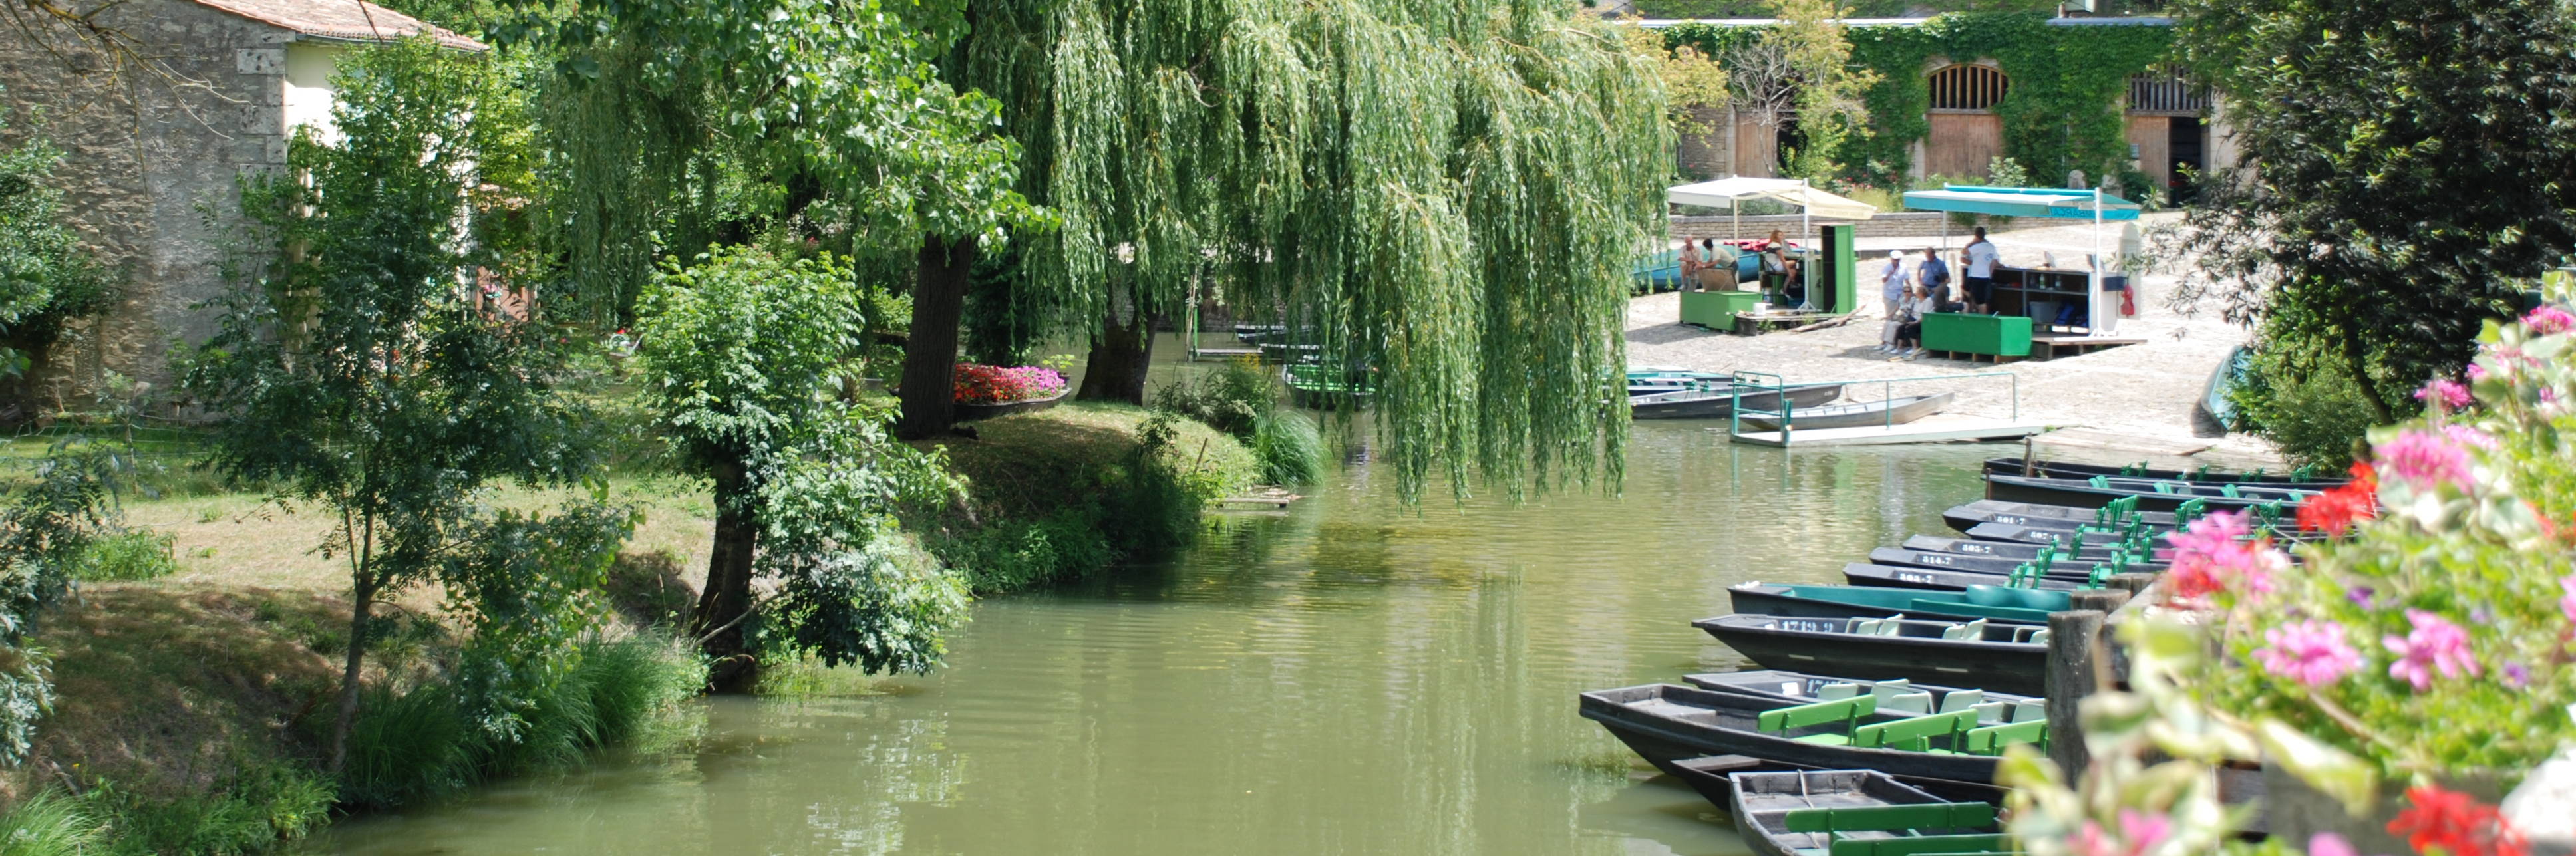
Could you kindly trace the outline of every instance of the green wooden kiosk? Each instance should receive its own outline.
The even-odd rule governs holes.
[[[1802,234],[1815,218],[1854,221],[1873,218],[1876,207],[1817,189],[1804,180],[1737,177],[1668,188],[1668,202],[1740,211],[1739,200],[1766,199],[1798,206],[1802,213]],[[1792,312],[1783,312],[1783,318],[1824,317],[1848,314],[1858,309],[1856,261],[1853,253],[1854,226],[1843,224],[1824,226],[1802,270],[1806,278],[1806,300]],[[1679,296],[1678,323],[1714,330],[1743,329],[1738,321],[1766,301],[1778,307],[1777,295],[1756,291],[1700,291],[1684,289]]]
[[[1949,185],[1938,191],[1910,191],[1904,195],[1908,209],[2059,219],[2089,219],[2096,222],[2096,250],[2085,267],[2073,270],[1996,267],[1993,315],[1934,313],[1923,318],[1923,346],[1926,350],[1979,355],[2003,359],[2032,356],[2035,331],[2053,336],[2059,315],[2072,315],[2069,306],[2083,309],[2081,333],[2057,338],[2078,347],[2091,338],[2110,345],[2129,340],[2107,340],[2118,319],[2119,293],[2127,288],[2126,278],[2103,270],[2108,259],[2100,245],[2099,225],[2107,222],[2136,220],[2140,205],[2093,189],[2015,188]]]

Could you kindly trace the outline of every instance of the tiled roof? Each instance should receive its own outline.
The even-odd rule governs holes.
[[[315,37],[356,41],[391,41],[427,32],[442,45],[463,50],[480,51],[488,49],[481,42],[363,0],[192,0],[201,5]]]

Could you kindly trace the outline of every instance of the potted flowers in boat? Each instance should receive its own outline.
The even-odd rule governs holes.
[[[961,421],[989,418],[1014,413],[1049,408],[1070,393],[1065,376],[1053,369],[1035,366],[1006,367],[976,364],[958,364],[954,377],[955,418]]]

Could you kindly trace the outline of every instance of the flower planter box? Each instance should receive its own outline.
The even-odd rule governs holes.
[[[1053,407],[1073,392],[1069,387],[1050,397],[1001,403],[978,403],[958,402],[953,405],[953,419],[960,422],[985,419],[1018,413],[1042,410]]]

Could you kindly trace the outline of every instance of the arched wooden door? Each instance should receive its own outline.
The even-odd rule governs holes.
[[[1985,65],[1963,64],[1944,67],[1928,76],[1926,82],[1931,94],[1923,169],[1927,174],[1982,178],[1987,176],[1992,159],[2004,156],[2000,118],[1991,110],[2008,92],[2009,82],[1999,70]]]

